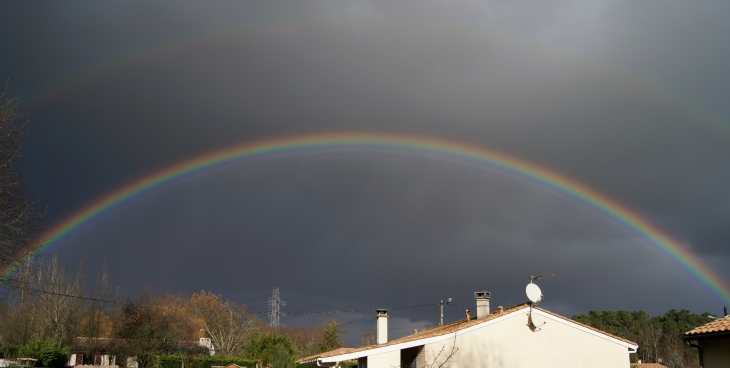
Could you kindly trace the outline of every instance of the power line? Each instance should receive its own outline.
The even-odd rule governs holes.
[[[286,314],[293,315],[316,314],[330,314],[353,313],[357,313],[374,312],[378,309],[362,309],[360,310],[345,310],[323,311],[312,311],[290,312]],[[438,303],[430,303],[432,304],[427,304],[407,306],[388,308],[385,309],[392,310],[409,309],[430,306],[438,305]],[[270,312],[265,312],[250,312],[250,314],[261,314],[268,313]]]
[[[445,305],[448,305],[456,307],[459,307],[467,309],[469,309],[469,307],[464,306],[452,303],[448,304]]]
[[[155,307],[164,307],[160,305],[135,303],[130,301],[120,301],[89,297],[38,289],[14,285],[7,285],[11,288],[59,296],[94,301],[117,304],[128,305],[148,306]],[[345,310],[323,311],[311,311],[291,312],[285,313],[279,312],[279,316],[282,317],[287,314],[294,315],[319,314],[331,314],[376,312],[378,309],[363,309],[359,310]],[[438,303],[431,303],[427,304],[387,308],[385,309],[393,310],[410,309],[438,305]],[[246,312],[249,314],[270,314],[272,311],[259,311],[257,312]],[[286,306],[285,302],[280,300],[280,294],[276,293],[274,295],[279,297],[280,307]],[[178,307],[181,309],[187,309],[189,308]],[[273,290],[278,291],[278,287]],[[271,299],[275,299],[273,295]]]
[[[53,295],[73,298],[80,299],[95,301],[110,303],[117,304],[132,304],[132,303],[109,300],[98,298],[88,297],[70,294],[56,292],[25,287],[19,286],[12,286],[8,285],[8,287],[22,290],[26,291],[30,291]]]

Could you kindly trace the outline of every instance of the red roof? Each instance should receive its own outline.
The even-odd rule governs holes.
[[[704,325],[697,327],[694,329],[685,333],[684,336],[698,336],[712,334],[717,333],[730,332],[730,316],[725,316],[725,317],[717,319]]]

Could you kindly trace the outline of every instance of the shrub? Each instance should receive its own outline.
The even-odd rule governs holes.
[[[19,355],[26,357],[38,359],[37,363],[44,367],[51,367],[53,368],[66,366],[66,364],[70,355],[70,347],[65,347],[58,341],[51,339],[46,339],[38,338],[27,343],[19,348]]]

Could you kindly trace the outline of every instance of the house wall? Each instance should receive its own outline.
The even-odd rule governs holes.
[[[727,368],[730,364],[730,338],[719,338],[717,339],[708,339],[701,345],[703,352],[703,358],[704,368]]]
[[[367,358],[367,366],[370,368],[391,368],[400,366],[400,349],[395,351],[387,352],[382,354],[370,355]]]
[[[629,364],[629,353],[626,347],[554,320],[543,318],[547,323],[534,332],[528,324],[528,311],[509,318],[437,343],[425,345],[425,364],[441,363],[447,357],[455,343],[458,349],[448,362],[449,368],[465,368],[478,367],[503,368],[564,367],[568,366],[602,368],[627,368]]]

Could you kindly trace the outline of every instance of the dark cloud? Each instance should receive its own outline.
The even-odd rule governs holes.
[[[325,1],[307,3],[79,3],[5,3],[0,6],[1,41],[6,51],[0,66],[33,122],[25,146],[24,170],[40,203],[48,205],[48,221],[53,224],[98,197],[137,178],[212,150],[271,137],[333,131],[373,131],[435,136],[488,147],[529,160],[588,185],[642,215],[683,242],[726,280],[730,175],[725,160],[730,156],[729,91],[726,3],[691,4],[614,1],[413,2]],[[427,159],[372,153],[295,157],[227,168],[147,195],[93,223],[57,248],[69,266],[83,259],[92,270],[106,260],[119,282],[131,289],[154,283],[168,290],[214,290],[230,296],[280,286],[297,303],[317,309],[411,305],[451,298],[471,307],[473,290],[492,290],[497,306],[523,302],[522,290],[529,274],[554,272],[559,276],[544,281],[547,307],[568,315],[594,309],[643,309],[658,314],[672,307],[717,312],[721,301],[643,239],[587,206],[562,195],[487,170],[481,171]],[[404,331],[433,322],[437,314],[414,310],[396,317]],[[366,328],[371,315],[348,317],[353,330]],[[292,323],[316,323],[316,317],[292,317]],[[464,312],[455,306],[450,319]],[[306,300],[310,295],[329,300]]]

